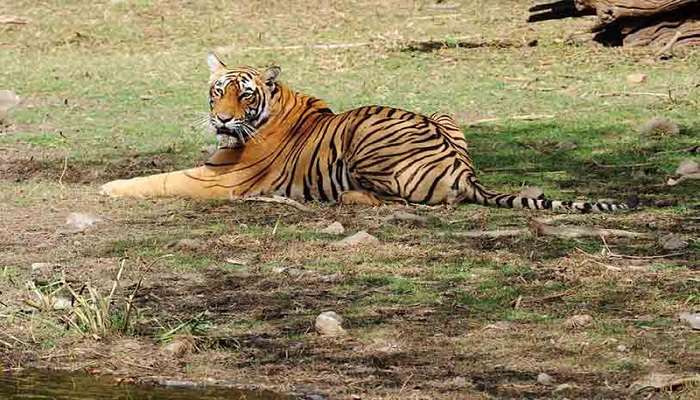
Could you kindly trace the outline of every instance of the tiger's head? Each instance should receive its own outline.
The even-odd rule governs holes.
[[[266,122],[270,115],[271,101],[277,89],[276,80],[282,70],[278,67],[271,67],[262,72],[249,67],[242,67],[229,70],[216,55],[210,53],[207,60],[211,73],[210,79],[209,100],[210,111],[209,116],[209,122],[216,133],[219,148],[232,148],[239,147],[255,137],[258,128]]]

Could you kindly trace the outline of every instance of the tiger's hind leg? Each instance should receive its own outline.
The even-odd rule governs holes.
[[[370,192],[357,190],[350,190],[352,191],[347,191],[340,194],[339,204],[346,205],[360,205],[379,206],[383,204],[382,200],[374,194]]]

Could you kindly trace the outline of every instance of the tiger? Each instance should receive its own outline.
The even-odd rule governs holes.
[[[370,105],[335,114],[324,100],[294,91],[278,80],[281,69],[275,66],[260,70],[250,67],[229,68],[213,53],[206,58],[210,71],[208,125],[216,135],[217,149],[204,165],[184,170],[108,182],[101,187],[101,193],[113,197],[152,198],[170,196],[206,199],[238,199],[254,196],[281,196],[300,201],[314,201],[375,206],[392,202],[429,205],[469,203],[499,207],[586,213],[628,210],[637,206],[631,202],[584,202],[551,200],[542,196],[535,198],[489,190],[478,181],[464,134],[452,116],[438,113],[427,116],[393,107]]]

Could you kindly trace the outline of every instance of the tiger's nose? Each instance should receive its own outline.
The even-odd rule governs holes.
[[[233,119],[233,116],[229,114],[219,113],[216,114],[216,115],[218,119],[221,123],[225,124]]]

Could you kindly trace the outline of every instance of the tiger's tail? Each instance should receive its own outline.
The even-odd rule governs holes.
[[[545,210],[551,210],[557,212],[600,213],[611,213],[631,210],[636,208],[640,201],[635,197],[630,198],[626,203],[590,202],[565,201],[545,199],[543,195],[538,198],[527,197],[515,194],[507,194],[495,192],[489,190],[475,180],[471,180],[470,185],[471,190],[467,190],[467,194],[461,201],[491,206],[506,208],[515,208]]]

